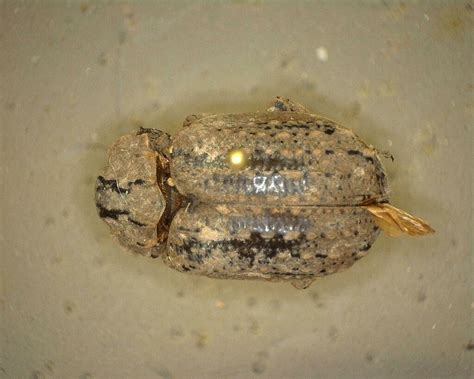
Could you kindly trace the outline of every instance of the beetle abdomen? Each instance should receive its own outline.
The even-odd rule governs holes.
[[[163,260],[170,266],[180,271],[187,271],[212,277],[255,278],[282,280],[291,280],[309,277],[322,276],[348,268],[358,259],[364,256],[378,235],[378,229],[369,213],[362,207],[310,207],[272,208],[244,206],[201,204],[193,208],[182,209],[177,213],[172,223],[168,240],[168,254]]]
[[[174,138],[171,172],[178,188],[181,193],[193,196],[203,202],[243,203],[247,204],[326,205],[358,205],[369,199],[384,200],[387,192],[384,171],[375,151],[364,143],[350,130],[339,126],[333,122],[315,115],[287,112],[259,113],[208,116],[193,122]],[[243,155],[244,162],[241,167],[233,167],[228,155],[236,150]]]

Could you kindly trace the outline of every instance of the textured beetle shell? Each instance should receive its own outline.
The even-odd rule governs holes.
[[[220,278],[237,278],[299,281],[330,274],[348,268],[358,259],[364,256],[377,237],[379,230],[369,212],[359,205],[368,201],[384,201],[387,196],[387,186],[383,167],[375,150],[364,143],[350,130],[320,116],[293,112],[264,112],[245,114],[205,115],[190,120],[174,139],[171,163],[171,173],[179,192],[192,198],[194,206],[179,211],[175,216],[170,229],[167,252],[164,261],[176,270]],[[228,161],[228,153],[237,149],[246,155],[246,166],[239,170],[232,169]]]
[[[375,150],[364,143],[350,130],[342,127],[329,120],[315,115],[291,112],[264,112],[260,113],[216,115],[200,118],[178,133],[173,142],[173,155],[171,163],[171,173],[180,192],[206,202],[278,205],[282,206],[299,205],[328,205],[332,206],[357,205],[370,200],[376,202],[386,199],[387,191],[384,170]],[[248,167],[238,173],[230,167],[226,159],[231,149],[240,149],[247,155]]]
[[[96,201],[99,214],[110,226],[122,245],[137,253],[154,256],[162,255],[164,262],[176,270],[219,278],[288,280],[301,289],[315,278],[344,270],[366,254],[380,232],[375,220],[364,205],[386,202],[388,190],[384,170],[375,149],[364,143],[351,131],[327,119],[306,112],[305,107],[278,99],[270,111],[257,113],[189,116],[184,123],[184,127],[171,141],[169,135],[153,129],[140,129],[138,134],[121,137],[109,150],[109,165],[104,174],[97,179]],[[243,165],[232,166],[229,155],[234,150],[243,156]]]
[[[296,280],[318,276],[322,276],[344,270],[366,254],[378,234],[378,229],[368,211],[361,207],[276,207],[268,208],[245,205],[217,205],[201,204],[196,207],[180,210],[173,219],[168,242],[167,256],[163,259],[169,266],[183,272],[191,272],[217,278],[257,278],[271,280]]]

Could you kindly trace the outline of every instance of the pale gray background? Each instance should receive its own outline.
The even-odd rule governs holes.
[[[389,1],[268,3],[259,1],[104,4],[81,2],[31,3],[3,1],[0,6],[1,178],[1,376],[8,378],[315,378],[328,377],[469,378],[474,352],[466,347],[473,336],[473,279],[471,203],[473,94],[473,3],[467,1],[398,3]],[[176,132],[187,114],[195,112],[253,111],[266,108],[272,96],[280,94],[298,100],[313,110],[354,129],[364,140],[395,155],[395,162],[385,161],[392,188],[392,203],[430,221],[438,234],[422,238],[379,238],[370,255],[346,272],[317,281],[309,290],[299,291],[286,284],[213,280],[181,274],[165,267],[160,261],[129,256],[110,237],[107,227],[96,215],[93,198],[94,178],[105,163],[107,146],[118,136],[141,125]],[[328,60],[318,59],[317,49],[324,47]]]

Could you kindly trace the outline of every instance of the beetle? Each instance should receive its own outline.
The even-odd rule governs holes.
[[[278,96],[267,111],[236,114],[201,114],[188,116],[179,132],[173,138],[160,130],[140,128],[138,132],[120,137],[109,149],[107,168],[97,179],[95,197],[97,211],[121,244],[134,253],[154,257],[161,256],[168,266],[177,270],[215,278],[289,281],[297,288],[307,288],[316,278],[345,270],[366,255],[382,229],[391,235],[421,235],[435,232],[427,223],[389,204],[387,178],[377,150],[364,142],[350,130],[326,118],[313,114],[303,106]]]

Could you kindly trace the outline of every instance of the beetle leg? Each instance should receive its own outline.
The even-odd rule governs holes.
[[[212,115],[211,113],[202,113],[198,114],[194,114],[188,115],[183,123],[183,127],[187,127],[188,126],[192,123],[196,121],[206,117]]]
[[[303,279],[298,279],[291,281],[292,286],[296,288],[297,289],[305,289],[307,288],[313,283],[314,279],[315,278],[305,278]]]
[[[298,103],[292,101],[279,96],[278,96],[273,99],[271,107],[267,109],[268,112],[283,111],[302,113],[310,113],[310,111],[302,105]]]

